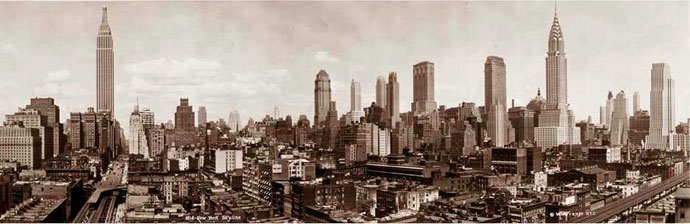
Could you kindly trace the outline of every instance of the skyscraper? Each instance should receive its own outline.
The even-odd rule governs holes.
[[[604,106],[600,106],[599,109],[599,114],[600,112],[599,118],[599,122],[600,120],[599,124],[604,125],[606,124],[606,111]]]
[[[376,88],[376,104],[380,107],[386,109],[387,94],[387,88],[386,77],[383,75],[377,77]]]
[[[352,117],[352,121],[359,122],[360,118],[364,116],[364,111],[362,110],[361,103],[361,87],[360,83],[352,79],[350,89],[351,106],[350,110],[350,114]]]
[[[97,40],[97,112],[106,111],[110,112],[111,117],[115,117],[114,98],[114,65],[113,42],[110,28],[108,24],[107,13],[107,7],[102,7],[102,21],[99,30]]]
[[[567,90],[567,61],[566,54],[564,50],[564,40],[562,30],[556,12],[549,36],[548,44],[548,48],[546,60],[546,91],[547,105],[556,105],[560,108],[564,108],[568,105]]]
[[[317,127],[321,127],[324,125],[321,123],[327,121],[327,115],[330,109],[331,95],[331,88],[329,76],[324,70],[320,70],[316,76],[314,93],[315,101],[314,125]]]
[[[138,106],[136,106],[134,110],[130,115],[129,130],[129,154],[139,154],[144,156],[145,159],[150,157],[148,150],[148,143],[145,132],[142,118],[139,112]]]
[[[204,106],[200,106],[198,107],[197,116],[197,120],[199,127],[205,127],[205,125],[207,122],[207,114],[206,107]]]
[[[610,142],[612,146],[618,146],[627,144],[628,136],[629,124],[627,108],[627,97],[626,99],[625,94],[622,90],[621,92],[617,94],[614,100],[614,106],[612,119],[611,123]]]
[[[546,84],[547,96],[545,108],[539,113],[539,127],[535,128],[535,140],[538,146],[545,148],[549,148],[563,144],[580,144],[580,138],[579,128],[575,126],[574,117],[572,111],[568,109],[567,86],[567,60],[564,45],[563,33],[558,18],[558,14],[555,13],[548,40],[548,47],[546,61]]]
[[[412,111],[414,115],[427,113],[436,110],[436,104],[434,94],[435,89],[434,78],[434,63],[423,61],[413,66],[413,94]]]
[[[153,111],[152,112],[149,108],[145,108],[141,111],[139,111],[140,116],[142,121],[143,126],[145,131],[151,130],[155,125],[155,115]]]
[[[506,129],[506,123],[508,122],[508,118],[506,108],[506,69],[505,64],[502,58],[494,56],[490,56],[486,58],[485,67],[485,107],[487,111],[488,117],[487,129],[488,135],[494,142],[495,146],[500,147],[505,145],[507,140]]]
[[[606,121],[605,123],[606,127],[610,129],[611,128],[613,111],[614,107],[614,102],[613,95],[611,91],[609,91],[607,96],[606,107]]]
[[[236,110],[232,110],[229,115],[228,124],[229,127],[231,132],[235,132],[239,131],[240,127],[239,129],[240,122],[239,119],[239,112]]]
[[[274,114],[273,112],[274,119],[277,119],[281,117],[280,112],[280,110],[278,106],[274,106],[274,112],[273,110]]]
[[[186,98],[180,98],[180,105],[177,106],[175,114],[175,129],[185,131],[195,131],[194,120],[194,113],[193,109],[191,105],[189,105],[189,100]]]
[[[635,91],[633,95],[633,114],[638,111],[640,110],[640,96],[638,91]]]
[[[670,66],[665,63],[653,63],[651,71],[650,111],[650,125],[646,148],[653,149],[667,149],[669,132],[674,130],[673,126],[674,122],[673,88],[674,82],[671,77]]]
[[[397,72],[390,72],[388,77],[387,90],[387,98],[386,102],[387,106],[387,111],[390,116],[390,123],[392,128],[397,128],[400,120],[399,107],[399,84],[397,80]]]
[[[62,143],[61,139],[61,135],[63,127],[60,123],[60,109],[55,103],[53,98],[32,98],[29,105],[26,106],[26,109],[30,109],[37,110],[41,115],[46,116],[47,120],[46,126],[46,132],[52,135],[52,138],[46,138],[48,139],[52,139],[52,147],[53,157],[57,157],[61,152]]]
[[[197,143],[198,139],[196,134],[195,121],[195,114],[193,110],[193,107],[189,104],[189,100],[186,98],[180,98],[180,105],[176,107],[176,111],[174,115],[175,119],[175,124],[174,139],[170,142],[173,143],[177,146],[182,146],[189,145]]]

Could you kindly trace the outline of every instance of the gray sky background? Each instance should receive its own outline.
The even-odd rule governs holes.
[[[436,100],[439,105],[456,106],[464,101],[483,102],[483,63],[488,55],[504,57],[507,67],[507,95],[519,105],[524,105],[536,95],[537,88],[545,88],[545,60],[548,35],[554,12],[554,2],[201,2],[0,2],[0,114],[12,113],[29,102],[30,96],[53,96],[61,108],[61,120],[67,119],[70,111],[81,111],[95,105],[96,63],[96,37],[101,18],[101,6],[108,6],[110,26],[113,32],[115,58],[116,114],[125,127],[138,95],[141,107],[153,109],[158,123],[171,119],[180,97],[189,97],[193,107],[206,106],[211,120],[226,119],[231,108],[239,109],[243,123],[249,117],[258,118],[272,113],[274,106],[279,106],[282,116],[289,114],[295,119],[302,113],[313,119],[313,79],[321,68],[330,74],[339,113],[349,111],[349,82],[353,78],[361,82],[363,107],[374,101],[376,76],[397,70],[400,86],[401,111],[409,111],[412,95],[412,65],[425,59],[436,64]],[[632,93],[639,90],[643,109],[649,106],[650,72],[652,62],[668,62],[676,82],[677,122],[686,120],[690,114],[688,105],[690,73],[689,8],[687,2],[558,2],[558,12],[564,34],[568,65],[569,100],[579,121],[590,115],[598,123],[598,107],[605,103],[607,92],[625,90],[629,99],[628,107],[632,110]]]

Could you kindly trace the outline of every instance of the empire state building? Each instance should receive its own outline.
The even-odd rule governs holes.
[[[111,113],[111,117],[114,117],[114,65],[113,42],[110,28],[108,24],[107,13],[107,7],[102,7],[102,21],[98,31],[97,44],[97,110],[100,112],[106,111]]]
[[[545,60],[546,80],[546,104],[544,109],[539,116],[539,127],[535,127],[535,141],[539,147],[548,148],[566,144],[580,144],[580,131],[578,127],[575,127],[575,119],[572,111],[568,109],[567,86],[567,60],[565,50],[563,31],[560,24],[557,13],[555,13],[552,25],[549,34],[547,56]]]

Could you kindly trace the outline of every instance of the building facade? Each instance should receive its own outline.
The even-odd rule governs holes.
[[[436,105],[434,92],[435,90],[434,63],[424,61],[419,63],[418,63],[413,66],[413,101],[411,106],[413,114],[417,115],[427,113],[436,110]]]
[[[331,82],[328,75],[325,70],[320,70],[316,76],[314,94],[315,100],[314,125],[317,127],[322,127],[322,122],[325,122],[327,119],[327,115],[330,109],[331,95]]]
[[[110,112],[110,115],[114,117],[115,108],[114,105],[114,63],[113,42],[111,30],[108,24],[107,11],[107,7],[102,7],[102,21],[100,25],[97,40],[97,112],[105,111]]]

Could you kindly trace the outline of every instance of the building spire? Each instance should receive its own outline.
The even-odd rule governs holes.
[[[101,25],[103,26],[107,26],[108,25],[107,12],[107,8],[108,7],[104,6],[102,8],[102,21]]]

